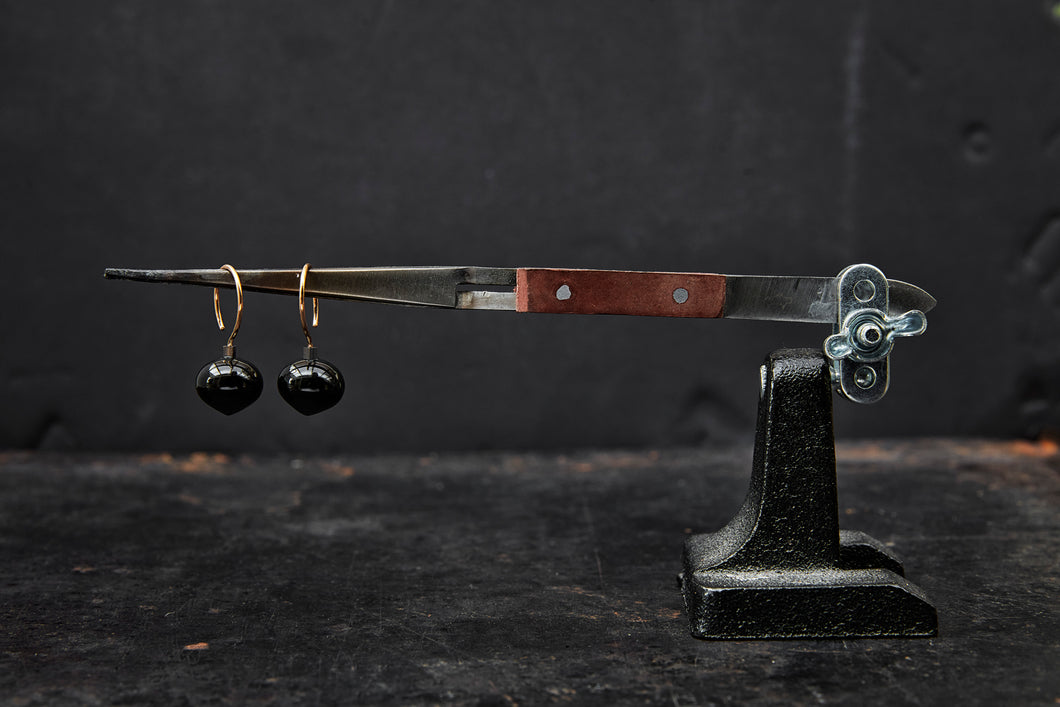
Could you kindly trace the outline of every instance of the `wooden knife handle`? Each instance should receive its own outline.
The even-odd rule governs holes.
[[[519,268],[517,272],[516,295],[518,312],[593,314],[616,314],[646,316],[716,318],[723,316],[726,285],[725,275],[704,273],[670,273],[626,271]]]

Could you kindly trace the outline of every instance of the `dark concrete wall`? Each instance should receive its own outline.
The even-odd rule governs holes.
[[[836,402],[840,435],[1035,435],[1060,421],[1060,8],[1034,0],[770,2],[363,3],[193,0],[162,3],[43,1],[0,3],[0,226],[5,269],[0,446],[9,447],[325,452],[695,444],[749,438],[753,425],[759,362],[773,348],[821,344],[826,326],[438,311],[324,302],[316,343],[348,378],[347,398],[332,412],[308,420],[285,407],[270,382],[281,366],[300,355],[302,340],[293,299],[249,295],[239,352],[262,367],[269,382],[262,400],[232,419],[202,406],[192,388],[196,370],[220,351],[208,290],[103,281],[104,266],[169,267],[425,264],[523,265],[828,275],[861,260],[926,288],[940,300],[926,336],[895,349],[891,394],[875,407]]]

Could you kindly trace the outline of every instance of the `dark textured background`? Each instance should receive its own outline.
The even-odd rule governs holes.
[[[284,406],[270,379],[303,345],[293,299],[249,296],[239,352],[262,367],[270,384],[260,402],[232,419],[201,405],[191,387],[197,369],[220,351],[207,290],[103,281],[104,266],[166,267],[430,264],[585,267],[830,275],[852,262],[871,261],[891,276],[922,285],[940,300],[926,336],[896,347],[891,394],[876,407],[837,404],[840,435],[1036,435],[1060,422],[1060,8],[1037,0],[778,2],[474,3],[94,2],[0,2],[0,227],[4,265],[0,447],[59,449],[202,449],[305,452],[684,445],[751,439],[760,360],[774,347],[819,345],[828,329],[803,325],[434,311],[324,301],[316,343],[347,376],[347,397],[335,411],[307,420]]]

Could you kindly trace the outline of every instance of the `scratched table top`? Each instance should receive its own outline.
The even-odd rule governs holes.
[[[0,454],[0,701],[6,704],[330,703],[523,705],[538,704],[1054,704],[1060,697],[1060,456],[1051,442],[933,441],[840,444],[840,524],[886,541],[906,562],[907,576],[937,604],[941,632],[937,639],[703,642],[690,637],[676,580],[685,534],[717,530],[737,511],[750,479],[750,451],[589,452],[564,456],[501,454],[327,458],[241,458],[220,455],[70,456],[18,453]]]

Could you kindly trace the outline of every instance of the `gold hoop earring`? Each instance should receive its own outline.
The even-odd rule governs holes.
[[[277,381],[279,393],[288,404],[304,415],[313,415],[330,408],[337,404],[343,395],[345,386],[343,377],[336,367],[319,357],[313,344],[306,318],[305,291],[310,264],[306,262],[300,273],[298,302],[302,329],[308,343],[303,350],[303,359],[293,362],[281,371]],[[312,300],[312,326],[317,327],[319,319],[319,305],[315,296]]]
[[[222,357],[203,366],[196,377],[196,392],[203,401],[225,415],[231,415],[245,408],[258,399],[263,391],[263,380],[259,371],[252,363],[237,358],[234,342],[241,323],[243,307],[243,292],[238,273],[232,265],[224,264],[221,269],[229,272],[234,279],[237,302],[236,318],[226,344],[222,348]],[[221,312],[219,290],[215,287],[213,293],[214,311],[219,330],[223,331],[225,326]]]

